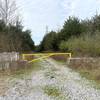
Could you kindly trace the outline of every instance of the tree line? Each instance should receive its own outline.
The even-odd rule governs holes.
[[[73,40],[76,38],[79,38],[84,37],[83,39],[84,42],[85,39],[84,38],[86,38],[87,37],[83,35],[88,35],[90,37],[94,37],[92,36],[96,35],[97,31],[100,32],[100,15],[98,15],[96,14],[95,16],[90,19],[88,19],[80,20],[79,18],[75,17],[70,17],[65,21],[62,29],[58,32],[52,31],[47,33],[44,37],[39,46],[38,45],[36,50],[39,51],[63,51],[63,52],[68,51],[72,51],[71,49],[71,45],[75,45],[74,44],[75,40],[74,42]],[[80,47],[76,47],[78,53]],[[68,40],[73,41],[72,44],[70,44],[71,42],[68,42],[70,41]],[[79,45],[83,45],[85,44],[81,44]],[[78,41],[81,42],[81,41],[82,40]],[[74,52],[75,48],[73,51]],[[98,34],[100,34],[99,32]],[[69,43],[70,45],[69,47]]]
[[[34,48],[34,42],[31,37],[31,31],[29,30],[23,30],[24,27],[23,26],[21,22],[18,14],[17,13],[17,9],[15,0],[0,0],[0,52],[9,52],[13,51],[20,52],[25,52],[32,51]]]
[[[25,52],[34,51],[41,52],[45,51],[50,52],[60,51],[65,52],[69,51],[72,52],[78,52],[89,53],[91,50],[91,54],[96,54],[100,55],[100,49],[99,44],[100,39],[97,37],[100,37],[100,15],[97,14],[90,19],[86,19],[82,20],[76,17],[71,17],[67,18],[63,25],[62,29],[59,30],[61,31],[51,31],[46,34],[41,42],[38,46],[34,46],[34,42],[31,37],[31,31],[29,30],[23,30],[24,27],[23,26],[20,19],[18,14],[17,13],[17,9],[15,0],[0,0],[0,52],[12,52],[10,51]],[[95,45],[92,45],[93,44]]]

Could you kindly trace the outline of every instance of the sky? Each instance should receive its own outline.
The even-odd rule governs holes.
[[[36,45],[40,43],[42,41],[43,37],[46,33],[46,26],[48,26],[48,31],[55,30],[53,31],[58,31],[63,26],[64,22],[69,16],[73,16],[78,17],[81,19],[91,18],[94,14],[95,15],[97,11],[99,15],[100,13],[100,0],[15,0],[17,1],[17,5],[19,9],[20,14],[23,24],[25,27],[25,29],[30,29],[32,32],[32,38]]]

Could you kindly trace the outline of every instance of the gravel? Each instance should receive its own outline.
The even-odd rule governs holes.
[[[49,59],[42,61],[41,64],[43,67],[43,69],[32,73],[33,74],[29,77],[19,78],[20,79],[16,78],[12,79],[15,80],[9,83],[11,84],[9,88],[4,95],[0,96],[0,100],[100,100],[100,90],[95,89],[93,83],[86,79],[81,77],[79,73],[75,72],[64,65],[58,63],[51,59]],[[56,97],[56,96],[49,95],[44,92],[44,87],[47,86],[52,86],[58,88],[60,95]]]

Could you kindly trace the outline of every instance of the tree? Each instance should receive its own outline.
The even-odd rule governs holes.
[[[58,36],[59,34],[58,38],[59,36],[59,40],[63,41],[61,40],[67,40],[72,36],[79,36],[81,32],[81,25],[79,19],[74,17],[69,17],[69,19],[67,19],[67,22],[66,20],[62,29],[59,33]]]
[[[40,45],[41,51],[54,51],[58,49],[57,42],[57,33],[53,31],[50,32],[44,36],[44,37]]]
[[[95,15],[92,20],[93,24],[93,28],[94,32],[97,30],[99,30],[100,32],[100,15]]]
[[[31,37],[31,32],[32,31],[28,30],[23,31],[23,27],[21,22],[20,21],[16,21],[16,23],[17,24],[13,25],[12,24],[6,25],[4,21],[1,20],[0,23],[0,52],[5,52],[3,51],[8,52],[14,51],[18,52],[27,51],[25,52],[34,50],[34,43]]]
[[[17,15],[16,14],[16,9],[17,9],[15,0],[0,0],[0,17],[5,23],[7,26],[10,22],[10,24],[14,24],[16,20]]]
[[[59,46],[59,49],[64,52],[68,51],[67,42],[66,41],[62,41]]]
[[[0,32],[4,32],[6,27],[5,22],[2,20],[0,20]]]
[[[31,32],[32,31],[28,30],[23,31],[23,27],[21,22],[18,16],[17,17],[16,8],[16,4],[14,0],[0,0],[0,52],[5,52],[3,51],[8,52],[16,51],[18,52],[27,51],[25,52],[34,50],[34,42],[31,37]]]
[[[23,32],[23,44],[22,42],[23,51],[31,51],[35,49],[34,43],[31,37],[31,31],[29,30],[27,30]]]

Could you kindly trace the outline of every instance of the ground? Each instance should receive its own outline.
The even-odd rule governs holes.
[[[35,71],[33,71],[29,74],[26,74],[26,76],[23,76],[19,78],[14,77],[8,80],[8,88],[5,93],[1,94],[0,99],[1,100],[100,100],[100,90],[95,88],[92,82],[80,76],[80,74],[67,67],[67,65],[63,64],[57,62],[52,59],[47,59],[40,62],[38,63],[43,67],[39,70]],[[27,71],[25,72],[27,73]]]

